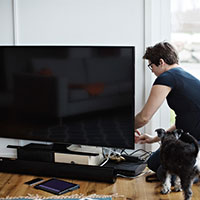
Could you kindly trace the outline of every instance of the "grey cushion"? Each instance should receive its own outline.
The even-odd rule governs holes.
[[[126,82],[122,82],[119,86],[119,92],[122,93],[130,93],[130,92],[133,88],[132,82],[130,81],[124,81]]]
[[[89,97],[89,95],[87,91],[83,89],[70,89],[69,92],[69,97],[68,97],[70,102],[78,101],[87,100]]]
[[[107,84],[106,86],[105,84],[104,91],[103,92],[98,95],[100,96],[108,96],[115,95],[119,95],[119,84]]]
[[[117,82],[126,81],[131,79],[131,62],[125,57],[111,57],[107,58],[95,58],[87,59],[85,60],[86,66],[88,73],[88,79],[89,83],[99,82],[108,83],[112,83]]]

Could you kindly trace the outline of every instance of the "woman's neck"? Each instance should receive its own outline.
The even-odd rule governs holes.
[[[173,64],[171,65],[167,65],[166,67],[166,71],[170,70],[171,69],[175,68],[179,66],[178,64]]]

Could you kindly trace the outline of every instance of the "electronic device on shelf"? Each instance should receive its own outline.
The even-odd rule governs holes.
[[[135,50],[134,46],[102,46],[98,45],[88,46],[36,46],[0,46],[0,137],[32,141],[50,142],[52,145],[49,150],[49,146],[45,146],[42,153],[49,156],[49,160],[54,159],[54,162],[62,163],[69,163],[70,156],[70,163],[78,163],[74,154],[66,155],[65,150],[72,146],[69,145],[95,147],[87,151],[93,155],[89,155],[95,166],[94,159],[99,164],[103,156],[95,157],[97,152],[101,153],[101,147],[134,149],[134,106],[135,76],[134,72],[135,54]],[[18,152],[18,156],[24,159],[35,153],[39,155],[39,150],[32,145],[31,147],[17,148]],[[89,157],[85,159],[85,150],[80,165],[89,162]],[[49,152],[56,153],[52,156]],[[41,155],[36,157],[41,159]]]

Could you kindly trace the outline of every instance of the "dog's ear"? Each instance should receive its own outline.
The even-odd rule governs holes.
[[[164,133],[166,133],[164,129],[160,128],[158,129],[156,129],[155,132],[157,132],[158,137],[161,138],[166,134]]]
[[[193,143],[195,139],[192,135],[191,136],[189,132],[183,132],[181,135],[180,140],[182,140],[184,142],[189,143]]]
[[[173,132],[173,133],[177,140],[178,139],[179,139],[184,132],[182,129],[175,129]]]

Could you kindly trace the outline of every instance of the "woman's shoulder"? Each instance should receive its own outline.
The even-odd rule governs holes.
[[[182,67],[178,66],[179,67],[175,67],[167,71],[167,72],[172,73],[176,72],[179,73],[186,73],[186,72]]]
[[[168,74],[181,73],[185,73],[186,72],[182,67],[178,66],[179,67],[175,67],[163,73],[164,75],[165,73]]]
[[[199,80],[191,74],[183,69],[182,67],[175,67],[177,68],[173,68],[163,73],[155,79],[154,85],[157,84],[161,84],[171,86],[172,88],[175,87],[182,87],[187,81],[187,83],[192,85],[193,84],[200,85],[200,80]]]
[[[169,78],[167,77],[171,78],[175,78],[182,75],[187,73],[183,68],[179,67],[176,67],[171,69],[167,71],[166,71],[156,78],[162,79],[163,78]]]
[[[180,75],[186,72],[180,67],[175,67],[171,69],[164,72],[157,77],[154,82],[153,85],[164,85],[168,86],[172,88],[174,88],[177,83],[178,78],[183,75]]]
[[[183,70],[185,69],[181,67],[178,67],[174,68],[168,71],[168,74],[170,74],[175,78],[184,80],[183,79],[197,80],[197,78],[193,75],[187,71]]]
[[[170,87],[173,88],[175,84],[176,80],[175,76],[174,78],[174,73],[172,70],[170,73],[170,70],[167,71],[159,75],[155,80],[153,84],[154,85],[165,85]]]

